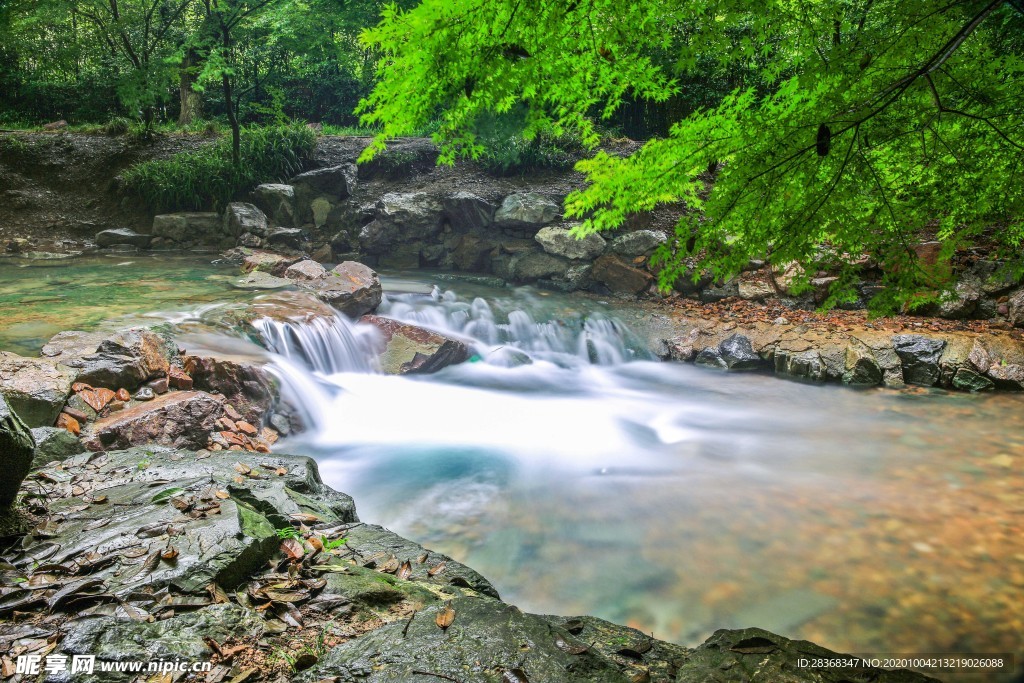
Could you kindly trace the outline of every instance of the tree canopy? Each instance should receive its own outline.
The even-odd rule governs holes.
[[[383,52],[376,87],[361,105],[364,121],[382,130],[364,157],[375,155],[388,141],[438,116],[442,161],[482,155],[479,121],[525,105],[524,136],[573,134],[593,150],[600,145],[599,124],[631,98],[662,102],[728,72],[731,90],[674,122],[665,136],[650,139],[635,153],[624,157],[599,150],[578,165],[590,182],[566,200],[567,215],[582,219],[577,234],[618,228],[632,214],[666,204],[685,204],[675,237],[655,255],[663,287],[682,276],[730,277],[754,259],[766,259],[778,269],[799,262],[799,278],[806,283],[821,266],[841,272],[826,306],[853,298],[857,272],[866,258],[884,270],[886,287],[875,307],[913,306],[937,300],[948,283],[949,270],[919,258],[914,246],[928,238],[942,242],[943,257],[978,241],[1019,260],[1024,219],[1024,2],[997,0],[774,0],[754,4],[732,0],[569,0],[424,0],[413,9],[387,8],[380,24],[362,35],[366,46]]]

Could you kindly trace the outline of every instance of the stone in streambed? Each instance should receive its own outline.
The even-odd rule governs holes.
[[[102,418],[92,424],[88,434],[83,436],[89,449],[102,450],[125,448],[149,443],[182,448],[204,448],[216,420],[222,413],[222,404],[206,392],[180,391],[169,393]]]
[[[46,358],[27,358],[12,353],[0,351],[0,393],[11,407],[29,427],[52,426],[71,392],[71,385],[74,380],[74,372],[56,361]]]
[[[589,234],[582,238],[578,238],[572,235],[569,229],[561,227],[549,226],[538,231],[534,238],[548,254],[569,259],[578,259],[591,260],[601,255],[605,249],[606,243],[602,237],[596,234]]]
[[[315,280],[327,276],[327,270],[319,263],[310,259],[306,259],[290,265],[284,272],[284,277],[293,280]]]
[[[96,347],[89,343],[81,347],[64,349],[56,359],[75,371],[75,381],[99,387],[137,387],[146,381],[167,373],[170,366],[169,358],[176,354],[176,349],[159,335],[146,328],[133,328],[120,331],[104,339]]]
[[[952,386],[958,390],[972,392],[988,391],[995,388],[994,382],[988,378],[966,367],[960,367],[956,372],[952,381]]]
[[[694,362],[698,365],[738,371],[757,370],[767,367],[767,362],[754,352],[750,341],[746,336],[739,334],[733,334],[719,343],[717,347],[706,348],[698,353]]]
[[[243,260],[241,268],[243,273],[251,273],[257,271],[266,273],[280,278],[289,266],[300,260],[299,256],[288,256],[268,251],[256,250],[246,255]]]
[[[248,290],[276,290],[294,286],[294,281],[290,279],[282,277],[278,277],[262,271],[254,271],[232,282],[232,286],[237,289]]]
[[[263,424],[275,401],[276,395],[273,381],[261,367],[253,364],[212,357],[186,356],[184,360],[186,369],[193,378],[195,388],[211,393],[224,396],[227,403],[225,410],[229,407],[249,422],[256,425]]]
[[[645,291],[654,280],[651,274],[630,265],[614,254],[605,254],[596,260],[591,271],[592,279],[606,285],[613,293],[636,295]]]
[[[32,467],[34,449],[36,444],[30,430],[0,395],[0,465],[3,469],[4,476],[0,478],[0,510],[8,509],[15,500],[21,483]]]
[[[903,378],[906,383],[927,386],[934,386],[938,380],[940,375],[939,361],[946,344],[944,340],[936,339],[920,335],[895,335],[892,340],[894,349],[899,357],[903,368]]]
[[[130,229],[109,229],[98,232],[94,238],[98,246],[102,248],[111,247],[117,245],[128,245],[143,249],[148,249],[153,239],[152,235],[144,234],[140,234]]]
[[[469,350],[463,342],[423,328],[376,315],[365,315],[359,321],[374,326],[380,334],[377,352],[381,369],[384,373],[396,375],[416,373],[420,374],[433,373],[449,365],[463,362],[469,358]]]
[[[376,272],[361,263],[350,261],[344,261],[321,278],[304,283],[322,300],[348,316],[356,318],[375,309],[380,304],[383,293],[379,278]]]
[[[856,339],[851,339],[850,344],[846,347],[844,356],[845,370],[841,380],[846,384],[858,386],[873,386],[883,383],[883,372],[872,352],[864,343]]]
[[[32,461],[32,467],[40,467],[55,461],[61,461],[67,458],[81,453],[86,450],[79,439],[66,429],[55,427],[40,427],[31,430],[36,445]]]

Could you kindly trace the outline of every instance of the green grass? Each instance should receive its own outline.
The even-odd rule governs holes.
[[[139,198],[155,211],[222,209],[236,195],[261,183],[285,179],[301,171],[315,148],[315,133],[303,124],[288,126],[243,129],[241,137],[241,165],[236,168],[231,162],[231,138],[223,137],[209,145],[193,151],[178,154],[168,159],[148,161],[130,167],[123,175],[125,193]]]

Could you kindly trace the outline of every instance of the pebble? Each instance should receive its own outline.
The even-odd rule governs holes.
[[[153,389],[149,387],[143,387],[137,391],[134,397],[136,400],[143,401],[149,401],[155,399],[155,394]]]

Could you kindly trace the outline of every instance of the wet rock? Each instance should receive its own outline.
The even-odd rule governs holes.
[[[636,295],[646,291],[653,281],[651,274],[636,268],[622,261],[618,256],[611,254],[605,254],[596,260],[591,271],[591,277],[596,281],[605,285],[614,293]]]
[[[443,198],[442,203],[444,216],[456,232],[477,231],[487,228],[493,221],[495,210],[495,206],[491,203],[470,192],[460,191]]]
[[[88,447],[95,450],[121,449],[150,443],[173,447],[199,449],[205,447],[209,433],[214,430],[214,423],[224,410],[221,403],[205,392],[193,391],[180,391],[169,393],[97,420],[83,437]]]
[[[326,269],[319,263],[312,260],[306,259],[291,265],[284,272],[284,277],[295,280],[314,280],[325,277],[327,273]]]
[[[842,378],[843,383],[858,386],[873,386],[883,383],[883,372],[872,352],[864,343],[856,339],[851,339],[850,344],[846,347],[844,355],[844,365],[845,369]]]
[[[387,374],[399,375],[404,374],[425,374],[435,372],[449,365],[463,362],[469,358],[469,350],[463,342],[417,326],[407,324],[388,318],[372,315],[365,315],[359,320],[375,327],[380,333],[376,351],[381,370]]]
[[[666,353],[666,357],[670,360],[678,362],[690,362],[694,360],[697,354],[695,346],[700,335],[699,330],[694,329],[684,336],[678,336],[664,340]]]
[[[532,281],[553,276],[565,276],[570,264],[567,260],[541,251],[524,253],[516,257],[512,269],[512,279],[525,282]]]
[[[275,276],[265,272],[259,271],[254,271],[244,276],[239,278],[232,282],[232,287],[243,290],[276,290],[294,286],[296,281],[288,278]]]
[[[601,255],[605,249],[606,243],[602,237],[596,234],[589,234],[581,239],[574,237],[568,228],[549,226],[538,231],[534,238],[548,254],[569,259],[579,259],[592,260]]]
[[[273,225],[294,227],[297,221],[296,206],[296,196],[294,188],[289,184],[260,184],[253,190],[253,202],[268,218]]]
[[[243,273],[264,272],[278,277],[282,277],[287,268],[301,259],[297,256],[288,256],[268,251],[254,251],[244,257],[241,268]]]
[[[167,373],[170,365],[169,359],[176,355],[176,348],[162,337],[146,328],[133,328],[120,331],[104,339],[90,351],[91,344],[76,348],[66,349],[56,358],[62,363],[75,371],[75,381],[82,382],[98,387],[124,387],[132,389],[151,379]]]
[[[20,485],[32,467],[34,449],[36,445],[32,434],[29,429],[4,399],[0,395],[0,465],[4,474],[0,479],[0,510],[8,509],[16,499]]]
[[[494,221],[499,227],[508,228],[522,228],[530,230],[537,230],[559,217],[560,211],[558,205],[542,195],[530,192],[513,194],[506,197],[494,215]]]
[[[973,393],[978,392],[991,390],[995,388],[994,382],[988,378],[966,367],[958,368],[952,380],[952,386],[956,389]]]
[[[919,335],[895,335],[892,340],[894,348],[901,361],[903,369],[903,379],[906,383],[927,386],[934,386],[938,381],[940,374],[939,360],[946,345],[945,341]]]
[[[766,363],[753,349],[749,338],[741,334],[733,334],[719,343],[718,352],[729,370],[753,370],[765,367]]]
[[[267,236],[269,227],[266,215],[255,205],[244,202],[231,202],[226,208],[223,221],[224,232],[229,238],[236,239],[244,233],[250,233],[262,237]]]
[[[700,301],[704,303],[712,303],[720,301],[727,298],[739,296],[739,282],[736,278],[722,283],[711,283],[702,289],[699,294]]]
[[[74,380],[74,372],[53,360],[45,358],[25,358],[12,353],[0,352],[0,393],[11,407],[29,427],[52,426],[71,392],[71,385]]]
[[[153,235],[179,244],[200,243],[217,243],[223,238],[223,221],[217,213],[211,212],[181,212],[179,213],[157,215],[153,217],[152,231]]]
[[[65,430],[73,435],[78,436],[81,432],[81,425],[85,422],[78,416],[73,415],[67,409],[58,416],[55,424],[57,428]]]
[[[361,228],[359,235],[360,245],[364,251],[373,254],[387,254],[396,246],[436,235],[441,230],[442,204],[426,193],[386,193],[374,206],[374,220]]]
[[[828,377],[827,367],[822,359],[819,351],[815,349],[810,349],[803,351],[791,351],[783,349],[777,349],[774,355],[775,372],[782,374],[786,374],[794,377],[808,379],[814,381],[825,381]]]
[[[962,319],[970,317],[977,309],[983,295],[981,282],[975,277],[968,273],[961,277],[952,290],[939,304],[937,314],[940,317],[948,319]]]
[[[699,366],[721,369],[728,369],[727,364],[717,347],[706,347],[699,352],[694,359],[694,363]]]
[[[276,391],[271,377],[258,365],[220,358],[188,356],[184,360],[186,369],[193,378],[195,388],[214,394],[224,395],[227,409],[228,405],[239,413],[245,420],[255,425],[263,424],[276,401]]]
[[[1006,305],[1007,305],[1006,315],[1009,323],[1016,327],[1024,327],[1024,288],[1020,288],[1009,295]]]
[[[238,237],[237,243],[239,246],[249,248],[258,248],[263,245],[264,241],[263,238],[247,232]]]
[[[142,249],[148,249],[154,236],[145,234],[140,234],[130,229],[109,229],[98,232],[94,238],[98,246],[102,248],[106,248],[116,245],[130,245]]]
[[[193,388],[193,381],[189,374],[176,366],[172,366],[168,369],[167,376],[167,380],[170,388],[181,390],[189,390]]]
[[[40,427],[31,430],[36,445],[32,461],[32,467],[37,468],[55,461],[60,461],[86,451],[81,441],[66,429],[55,427]]]
[[[138,401],[152,401],[156,396],[156,394],[152,388],[147,386],[141,388],[134,394],[133,398]]]
[[[994,381],[997,388],[1007,390],[1018,391],[1024,389],[1024,366],[1016,364],[1005,364],[1001,363],[994,363],[989,367],[988,376]]]
[[[277,228],[270,231],[266,238],[266,243],[273,247],[292,249],[301,249],[307,240],[305,233],[300,228]]]
[[[655,230],[637,230],[617,237],[611,243],[610,247],[612,251],[628,258],[633,258],[643,256],[648,256],[659,246],[667,242],[668,237],[664,232]]]
[[[460,236],[452,252],[452,263],[458,270],[469,271],[481,271],[486,270],[489,258],[489,254],[494,248],[494,243],[490,240],[474,235],[468,234]]]
[[[360,263],[352,261],[344,261],[321,278],[310,282],[309,285],[320,299],[345,314],[354,318],[373,310],[379,305],[383,295],[379,277],[375,271]]]

